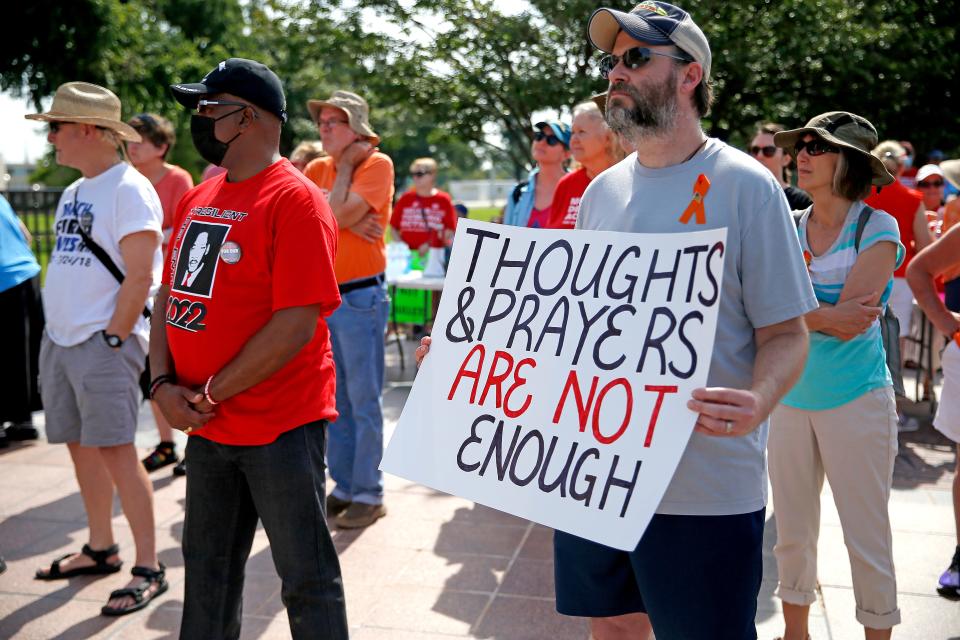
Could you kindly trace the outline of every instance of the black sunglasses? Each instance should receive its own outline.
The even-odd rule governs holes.
[[[686,56],[680,56],[652,50],[646,47],[637,47],[626,50],[621,57],[613,54],[602,57],[598,64],[599,73],[603,79],[607,79],[610,72],[622,61],[628,69],[635,70],[647,64],[655,55],[670,58],[688,63],[695,61],[691,58]]]
[[[56,121],[52,121],[48,123],[48,128],[49,132],[57,134],[61,127],[61,123]]]
[[[562,142],[559,138],[554,135],[550,134],[545,134],[542,132],[538,131],[534,133],[534,141],[537,142],[545,140],[549,146],[554,146],[558,144],[562,144]]]
[[[799,139],[794,146],[794,156],[798,156],[805,148],[809,156],[818,156],[827,153],[839,153],[840,149],[818,138],[805,142]]]
[[[409,174],[413,177],[418,178],[433,174],[433,172],[431,171],[413,171]]]
[[[768,158],[772,158],[776,155],[777,147],[773,145],[769,145],[765,146],[751,146],[748,150],[751,156],[756,156],[762,152],[763,155]]]
[[[936,181],[924,182],[918,182],[917,185],[920,188],[938,188],[944,186],[944,183],[941,179]]]

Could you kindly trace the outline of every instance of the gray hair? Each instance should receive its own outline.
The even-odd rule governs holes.
[[[903,159],[907,154],[906,150],[899,142],[891,140],[887,140],[878,144],[871,152],[875,156],[879,158],[890,172],[894,174],[899,170],[903,163]]]
[[[605,121],[603,113],[595,102],[591,100],[580,103],[574,106],[572,111],[572,115],[574,118],[582,114],[588,114],[598,119]]]

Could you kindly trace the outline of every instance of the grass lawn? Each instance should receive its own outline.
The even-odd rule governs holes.
[[[496,207],[478,207],[469,209],[469,217],[470,219],[488,222],[493,218],[500,214],[500,208]]]

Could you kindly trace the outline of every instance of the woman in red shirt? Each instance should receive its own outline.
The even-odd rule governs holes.
[[[410,166],[410,173],[413,182],[411,190],[402,194],[395,204],[390,222],[395,234],[412,249],[424,256],[430,248],[443,248],[449,245],[452,240],[457,218],[450,195],[436,188],[437,162],[431,158],[420,158],[413,161]]]
[[[574,106],[570,149],[572,156],[582,167],[566,175],[558,182],[553,199],[547,228],[574,228],[576,221],[581,198],[589,183],[603,171],[624,158],[625,154],[614,133],[609,129],[599,108],[593,100]]]

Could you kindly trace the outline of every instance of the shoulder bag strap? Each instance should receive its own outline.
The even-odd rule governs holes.
[[[101,263],[122,286],[125,277],[123,273],[105,250],[88,235],[83,228],[77,215],[77,230],[86,245]],[[141,312],[144,318],[149,320],[151,316],[150,310],[145,306]],[[74,199],[74,211],[76,215],[78,189],[76,189]]]
[[[868,205],[865,204],[859,216],[855,236],[855,250],[858,254],[863,233],[866,225],[870,217],[874,211],[874,209]]]

